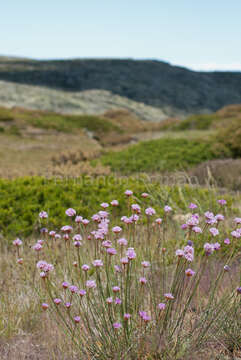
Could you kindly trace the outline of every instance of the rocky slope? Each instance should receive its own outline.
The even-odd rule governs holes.
[[[14,59],[2,57],[0,61],[0,80],[9,81],[17,83],[42,86],[68,91],[77,92],[94,89],[110,91],[114,94],[118,95],[159,108],[170,115],[211,112],[229,104],[241,103],[241,72],[196,72],[159,61],[119,60],[108,59],[98,60],[97,59],[40,61],[23,59]]]
[[[134,114],[139,118],[146,121],[155,121],[157,122],[166,119],[168,116],[159,108],[152,107],[139,102],[134,101],[122,96],[112,94],[110,91],[102,90],[91,90],[79,92],[64,91],[36,86],[25,85],[0,81],[0,106],[13,107],[15,106],[29,109],[53,111],[55,112],[71,114],[79,114],[100,115],[107,111],[115,109],[124,109]]]

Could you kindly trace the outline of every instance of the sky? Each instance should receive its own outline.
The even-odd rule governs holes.
[[[196,70],[228,70],[241,71],[241,0],[101,0],[0,0],[0,55],[28,57],[38,59],[79,58],[119,58],[152,59],[167,61],[172,64],[184,66]]]

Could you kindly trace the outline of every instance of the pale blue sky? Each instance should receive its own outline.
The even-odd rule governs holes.
[[[205,69],[241,70],[241,0],[101,0],[1,0],[0,5],[0,54],[46,59],[53,58],[90,58],[95,57],[149,59],[157,59],[197,69]]]

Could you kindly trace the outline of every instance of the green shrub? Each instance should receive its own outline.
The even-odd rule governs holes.
[[[123,195],[125,190],[129,188],[133,190],[138,199],[134,197],[133,201],[137,202],[142,192],[147,192],[151,195],[147,203],[154,206],[158,214],[163,215],[163,208],[166,203],[170,204],[177,213],[186,211],[188,205],[191,201],[195,201],[203,211],[210,209],[217,211],[216,195],[214,191],[188,186],[163,186],[158,183],[148,181],[144,177],[139,179],[131,178],[100,177],[94,179],[86,176],[76,179],[47,179],[39,177],[33,177],[19,178],[12,180],[0,179],[0,233],[7,238],[12,238],[16,236],[26,236],[30,235],[44,225],[51,229],[56,229],[68,222],[65,213],[66,208],[72,207],[75,208],[78,214],[88,218],[100,209],[100,203],[104,201],[109,202],[114,199],[118,199],[120,203],[120,207],[116,208],[117,214],[126,215],[126,201]],[[41,225],[38,221],[38,215],[41,210],[46,210],[49,214],[48,222]],[[232,201],[231,197],[226,197],[230,205]]]
[[[221,146],[225,147],[230,151],[231,155],[233,158],[237,158],[241,157],[241,120],[237,118],[238,119],[234,119],[230,120],[228,124],[224,127],[220,127],[214,140],[215,142]]]
[[[204,161],[210,160],[221,156],[225,156],[225,151],[219,152],[217,148],[215,152],[212,149],[212,144],[208,142],[201,142],[196,140],[178,139],[165,138],[163,139],[153,140],[139,143],[119,152],[111,152],[102,157],[101,161],[105,165],[110,166],[112,171],[115,171],[120,173],[127,174],[138,172],[161,172],[187,169],[187,168],[198,164]]]
[[[210,129],[211,125],[216,121],[218,120],[218,118],[216,114],[202,114],[200,115],[193,115],[175,125],[175,123],[173,129],[178,130],[205,130]]]
[[[4,128],[0,126],[0,133],[2,133],[6,130]]]
[[[0,122],[4,122],[13,121],[14,119],[14,118],[12,114],[12,110],[10,109],[5,108],[1,107],[0,108]]]

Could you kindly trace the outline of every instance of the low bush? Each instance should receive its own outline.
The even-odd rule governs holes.
[[[237,118],[238,119],[234,119],[230,120],[228,124],[219,128],[216,135],[213,141],[225,147],[230,151],[233,158],[237,158],[241,157],[241,119]]]
[[[104,165],[110,166],[111,170],[124,174],[128,174],[138,172],[171,172],[177,170],[184,170],[205,161],[220,157],[225,155],[225,149],[221,151],[212,149],[212,144],[209,142],[193,140],[164,138],[164,139],[153,140],[139,143],[119,152],[111,152],[102,157],[101,160]]]
[[[130,187],[138,194],[145,192],[149,193],[151,202],[161,214],[161,209],[168,201],[176,212],[181,214],[191,200],[195,198],[201,209],[205,210],[211,208],[217,212],[216,196],[215,192],[208,189],[197,188],[192,186],[163,186],[157,182],[152,182],[146,177],[137,179],[133,178],[116,178],[112,176],[101,176],[96,178],[84,176],[76,179],[70,178],[59,178],[47,179],[39,177],[31,177],[19,178],[12,180],[0,179],[0,234],[9,239],[15,236],[28,236],[32,234],[33,229],[37,230],[40,224],[35,222],[36,216],[43,209],[49,213],[48,226],[54,229],[60,226],[65,218],[63,208],[73,206],[83,217],[89,217],[92,212],[96,211],[100,203],[104,201],[111,201],[115,195],[120,202],[117,212],[123,211],[124,203],[120,200],[126,187]],[[232,202],[232,198],[230,196],[226,197],[230,205]]]

